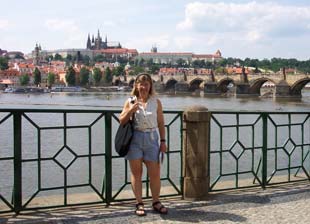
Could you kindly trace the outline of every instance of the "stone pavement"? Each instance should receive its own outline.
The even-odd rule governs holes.
[[[269,187],[265,190],[258,188],[222,192],[209,194],[207,201],[187,201],[183,200],[179,197],[169,198],[163,198],[162,201],[169,209],[169,215],[160,215],[152,211],[150,201],[145,201],[147,216],[143,217],[137,217],[134,213],[134,203],[132,202],[114,204],[108,208],[102,205],[81,206],[44,210],[28,211],[16,216],[13,214],[0,214],[0,223],[21,223],[26,224],[30,223],[69,224],[88,224],[111,223],[200,223],[268,223],[296,223],[300,224],[305,223],[310,223],[310,181],[307,182],[281,185]]]

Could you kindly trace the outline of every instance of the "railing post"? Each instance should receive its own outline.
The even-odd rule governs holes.
[[[189,108],[184,112],[184,121],[185,131],[186,135],[183,138],[183,159],[184,191],[184,199],[195,200],[199,200],[204,198],[208,193],[209,189],[209,185],[210,179],[208,169],[209,171],[209,158],[209,140],[208,138],[209,134],[210,116],[208,112],[207,108],[198,106]]]
[[[267,113],[263,113],[262,115],[263,125],[262,129],[263,133],[262,134],[263,138],[262,153],[262,188],[265,189],[267,184],[267,144],[268,132]]]
[[[13,112],[14,138],[14,190],[13,188],[14,193],[13,200],[14,208],[14,212],[17,214],[21,211],[22,207],[22,155],[22,140],[21,119],[21,113],[17,112]]]
[[[111,138],[112,140],[112,117],[111,112],[107,112],[105,116],[105,163],[105,187],[106,185],[105,193],[105,197],[108,205],[110,204],[112,197],[112,146],[111,142],[112,144]]]

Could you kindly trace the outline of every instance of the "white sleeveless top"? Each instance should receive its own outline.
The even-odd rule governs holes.
[[[158,108],[157,98],[153,97],[150,97],[147,102],[146,105],[145,110],[142,106],[136,111],[134,119],[134,128],[135,130],[144,131],[151,131],[158,127],[157,118],[157,106]]]

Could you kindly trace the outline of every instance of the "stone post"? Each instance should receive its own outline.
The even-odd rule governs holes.
[[[184,199],[189,200],[199,200],[204,199],[207,194],[209,189],[208,162],[209,148],[208,141],[210,120],[210,116],[207,108],[200,106],[194,106],[185,110],[183,120],[184,118],[185,135],[183,138],[183,162],[184,188]]]

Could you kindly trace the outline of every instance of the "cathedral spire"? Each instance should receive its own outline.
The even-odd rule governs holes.
[[[87,49],[91,49],[91,45],[90,34],[88,34],[87,45],[86,49],[87,47]]]

